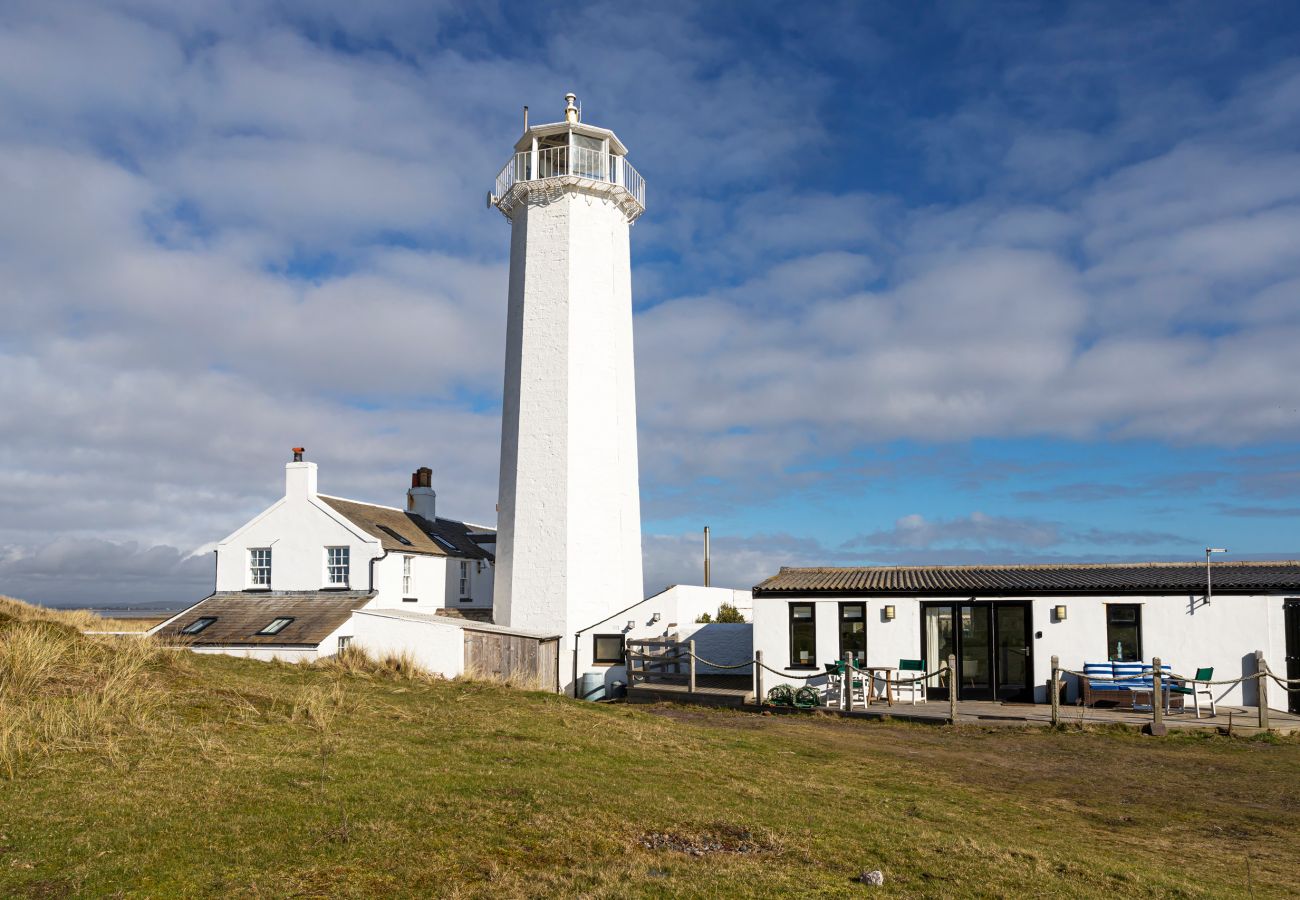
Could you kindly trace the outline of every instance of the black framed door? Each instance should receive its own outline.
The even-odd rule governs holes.
[[[953,603],[922,603],[922,642],[927,670],[941,667],[950,653],[956,656],[959,699],[1032,701],[1032,608],[1029,602],[987,602],[970,601]],[[948,684],[930,690],[937,699],[948,697]]]
[[[1284,604],[1285,619],[1286,659],[1287,679],[1292,680],[1300,679],[1300,599],[1287,599]],[[1294,686],[1288,692],[1288,711],[1300,715],[1300,686]]]

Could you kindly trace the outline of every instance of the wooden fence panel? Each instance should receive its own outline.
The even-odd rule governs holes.
[[[533,638],[524,636],[472,630],[467,627],[464,632],[464,662],[466,672],[472,676],[505,681],[521,687],[558,691],[558,640]]]

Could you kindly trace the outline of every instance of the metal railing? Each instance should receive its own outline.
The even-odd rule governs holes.
[[[622,187],[628,192],[643,211],[645,204],[645,181],[625,157],[605,153],[600,150],[573,146],[562,146],[515,153],[496,177],[494,195],[502,199],[516,183],[566,176],[585,178]]]

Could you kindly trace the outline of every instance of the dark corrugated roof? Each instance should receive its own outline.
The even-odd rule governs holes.
[[[251,645],[256,646],[316,646],[346,621],[354,610],[365,605],[376,594],[369,592],[345,591],[298,592],[221,592],[203,600],[155,632],[162,639],[178,640],[197,646]],[[256,634],[278,617],[287,617],[293,620],[277,634],[261,636]],[[214,617],[216,621],[195,635],[183,635],[183,629],[201,617]]]
[[[959,566],[832,567],[802,568],[782,567],[780,572],[754,587],[755,594],[848,594],[965,595],[1067,593],[1205,593],[1206,569],[1204,563],[1150,563]],[[1211,568],[1214,593],[1300,592],[1300,561],[1267,561],[1263,562],[1215,562]]]
[[[433,521],[403,510],[323,495],[318,495],[321,500],[354,524],[380,541],[383,548],[388,551],[492,560],[492,555],[472,539],[471,527],[462,522],[440,518]]]

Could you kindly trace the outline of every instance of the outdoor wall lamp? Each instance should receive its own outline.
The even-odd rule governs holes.
[[[895,619],[896,609],[894,605],[886,605],[884,608],[884,620],[891,621]]]
[[[1057,621],[1065,621],[1067,617],[1067,607],[1064,605],[1056,605],[1053,612]]]
[[[625,629],[629,631],[634,629],[636,625],[635,620],[629,620]]]
[[[658,612],[654,612],[650,620],[650,624],[655,624],[661,620],[661,614]]]

